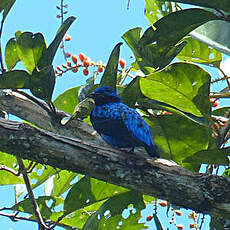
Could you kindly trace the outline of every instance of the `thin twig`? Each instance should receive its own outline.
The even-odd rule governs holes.
[[[34,213],[36,217],[39,224],[39,228],[43,229],[47,229],[49,228],[45,223],[40,212],[39,208],[34,196],[30,183],[25,166],[22,159],[18,157],[16,157],[20,168],[20,170],[23,176],[27,190],[30,200],[33,206]]]
[[[2,54],[1,39],[3,29],[4,21],[4,16],[1,21],[0,32],[0,59],[1,71],[4,72],[6,71],[4,67],[3,59]]]
[[[18,212],[12,213],[14,214],[10,214],[2,212],[1,211],[2,209],[0,209],[0,217],[1,216],[7,217],[11,219],[14,222],[22,220],[32,222],[37,222],[37,220],[31,219],[27,217],[20,216],[16,215],[18,214]],[[58,222],[56,226],[65,227],[67,229],[77,229],[75,228],[65,224],[59,223]],[[52,224],[54,223],[50,220],[46,220],[45,222],[50,225],[51,224]],[[8,208],[4,208],[3,210],[13,210],[9,208]],[[51,228],[49,227],[49,229],[53,229]]]
[[[6,165],[1,165],[0,168],[0,170],[3,170],[8,172],[15,176],[19,176],[20,175],[20,171],[18,171],[18,172],[12,169],[5,166]]]
[[[39,106],[44,110],[52,117],[53,117],[54,113],[53,115],[53,111],[50,110],[49,107],[48,107],[44,104],[38,100],[34,97],[30,95],[23,91],[17,90],[12,90],[24,96]]]
[[[37,165],[39,164],[36,162],[35,163],[32,160],[29,166],[27,167],[26,171],[27,170],[27,174],[31,173],[36,166]],[[34,163],[34,164],[33,164]]]

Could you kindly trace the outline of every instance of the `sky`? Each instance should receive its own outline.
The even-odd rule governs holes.
[[[113,48],[117,43],[122,41],[121,36],[129,29],[137,27],[142,27],[144,31],[149,25],[147,20],[144,15],[144,0],[130,0],[130,5],[127,11],[128,0],[112,0],[82,1],[66,0],[65,3],[69,6],[67,16],[76,16],[77,18],[67,33],[72,37],[71,41],[66,43],[66,50],[72,54],[84,53],[92,59],[96,61],[101,60],[106,63]],[[3,33],[2,44],[4,48],[6,43],[18,30],[24,31],[30,31],[34,33],[41,32],[45,38],[48,45],[54,37],[57,30],[60,25],[60,19],[57,19],[58,10],[55,7],[61,2],[58,0],[41,0],[37,1],[25,0],[17,0],[7,18]],[[87,78],[83,75],[81,70],[77,74],[70,71],[57,79],[53,100],[61,93],[70,88],[84,84]],[[4,217],[0,217],[0,225],[2,230],[36,229],[38,225],[25,222],[19,222],[15,223]],[[14,192],[12,187],[6,186],[0,186],[0,196],[4,199],[0,199],[0,207],[13,205],[13,200]],[[133,60],[131,57],[132,53],[128,46],[124,43],[121,49],[120,57],[125,59],[129,65]],[[65,63],[61,50],[59,50],[54,61],[54,67]],[[145,216],[153,213],[153,207],[150,205],[147,210],[143,211],[143,215]],[[166,214],[162,207],[161,219],[165,224],[168,220]],[[184,217],[180,222],[187,223],[189,219]],[[189,211],[183,211],[186,216]],[[170,229],[176,229],[171,224]],[[152,221],[149,225],[153,225]],[[208,229],[204,227],[203,230]],[[20,64],[18,68],[22,66]],[[152,226],[150,229],[154,229]]]

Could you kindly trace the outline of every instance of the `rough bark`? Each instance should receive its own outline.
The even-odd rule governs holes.
[[[0,150],[8,153],[55,167],[85,174],[95,178],[136,190],[142,193],[168,200],[173,204],[192,209],[198,212],[214,214],[218,216],[229,218],[230,214],[230,181],[228,178],[212,175],[191,172],[167,160],[159,159],[154,161],[146,158],[147,156],[140,150],[135,154],[131,154],[126,152],[113,149],[107,146],[97,135],[92,135],[93,131],[91,127],[77,119],[66,127],[56,124],[50,118],[41,108],[26,98],[17,93],[9,91],[7,93],[3,91],[0,96],[0,109],[5,110],[15,115],[32,122],[43,129],[36,128],[26,124],[0,119]],[[60,117],[66,116],[64,112],[59,112]],[[42,129],[51,130],[46,131]]]

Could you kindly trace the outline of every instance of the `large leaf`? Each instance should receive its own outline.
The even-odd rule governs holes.
[[[159,45],[155,44],[147,45],[149,46],[140,47],[138,43],[140,39],[141,35],[141,28],[135,28],[128,31],[122,36],[123,38],[132,50],[133,51],[140,69],[146,74],[152,73],[157,68],[162,68],[169,64],[178,54],[183,48],[186,44],[186,42],[182,42],[174,46],[167,47],[163,47]]]
[[[222,53],[212,48],[211,48],[206,44],[195,39],[190,36],[187,37],[183,39],[183,40],[187,42],[187,44],[183,49],[177,56],[178,59],[184,61],[194,62],[202,64],[210,65],[219,66],[221,61],[222,61]]]
[[[48,48],[39,61],[38,66],[39,68],[43,68],[47,66],[52,64],[54,57],[61,42],[67,31],[73,22],[76,18],[72,16],[72,17],[67,18],[58,30],[56,35],[54,39],[51,44],[50,44]]]
[[[137,222],[141,216],[141,211],[145,206],[141,195],[134,191],[130,191],[111,198],[102,205],[97,212],[92,215],[87,221],[82,230],[86,230],[91,229],[91,230],[112,229],[116,229],[118,228],[124,230],[139,230],[147,228],[142,224]],[[125,218],[121,216],[125,208],[129,212],[129,216]],[[131,205],[135,210],[134,214],[128,207]],[[106,215],[108,212],[108,216]]]
[[[2,74],[0,74],[0,89],[9,89],[7,88],[15,89],[26,88],[30,88],[30,81],[31,77],[26,71],[20,70],[12,70],[14,71],[9,71]]]
[[[214,0],[216,1],[210,0],[204,0],[206,1],[202,0],[166,0],[169,2],[176,2],[189,4],[194,5],[207,7],[217,9],[221,9],[225,11],[230,11],[230,2],[227,0]],[[157,0],[160,1],[165,1],[163,0]]]
[[[191,33],[192,36],[201,41],[204,42],[210,46],[228,55],[230,55],[230,42],[229,38],[230,34],[230,29],[229,22],[223,21],[211,21],[201,26]]]
[[[74,110],[78,103],[78,92],[80,87],[76,87],[69,89],[65,91],[65,92],[61,94],[54,100],[54,104],[57,109],[61,110],[70,114],[71,114],[75,111]]]
[[[209,93],[210,81],[210,75],[205,71],[197,65],[182,63],[174,63],[160,72],[156,72],[147,76],[146,78],[140,78],[140,87],[142,92],[146,97],[162,102],[166,103],[179,109],[185,112],[193,114],[196,116],[209,115],[210,111]]]
[[[196,152],[207,149],[209,140],[209,129],[181,116],[173,115],[163,115],[159,116],[146,118],[146,120],[152,131],[154,141],[159,148],[161,152],[162,157],[165,158],[170,159],[176,162],[181,165],[184,159],[190,156],[193,156]],[[183,165],[187,167],[187,165]]]
[[[111,54],[107,64],[103,75],[100,84],[102,86],[109,86],[113,88],[114,89],[116,89],[117,77],[118,63],[119,61],[120,47],[122,44],[123,43],[118,43],[114,48]]]
[[[180,11],[174,12],[164,17],[159,20],[146,30],[141,38],[137,44],[141,47],[151,44],[151,43],[155,43],[155,46],[160,46],[165,49],[174,45],[186,35],[193,30],[205,23],[212,20],[216,20],[220,19],[214,13],[200,9],[186,9]]]
[[[230,147],[226,147],[228,148],[216,149],[211,149],[200,151],[195,154],[194,155],[187,158],[182,162],[185,162],[197,164],[203,164],[201,163],[220,165],[229,165],[229,161],[228,157],[230,154]]]
[[[38,63],[38,62],[40,58],[43,54],[46,49],[46,46],[44,38],[42,34],[40,33],[32,34],[34,33],[28,32],[23,32],[17,39],[17,54],[20,59],[23,63],[27,70],[31,73],[32,73]]]
[[[37,71],[37,70],[34,71],[31,78],[31,86],[30,88],[32,93],[37,97],[49,102],[51,101],[52,95],[54,89],[55,83],[55,75],[54,70],[52,65],[45,67],[42,69]]]
[[[12,70],[17,63],[17,62],[21,60],[20,59],[18,56],[17,51],[17,42],[15,38],[11,38],[7,43],[6,45],[5,52],[5,59],[7,67],[10,70]]]
[[[90,178],[85,176],[84,178],[83,178],[71,188],[65,200],[64,207],[65,213],[67,214],[79,209],[97,202],[119,194],[127,191],[127,189],[101,181],[96,179]]]

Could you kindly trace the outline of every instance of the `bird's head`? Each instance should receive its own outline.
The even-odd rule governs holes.
[[[103,86],[96,89],[91,93],[90,92],[89,97],[94,99],[96,105],[102,105],[111,102],[121,102],[121,99],[111,87],[105,86]]]

